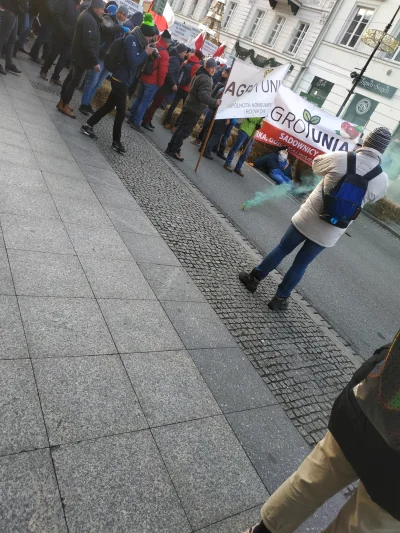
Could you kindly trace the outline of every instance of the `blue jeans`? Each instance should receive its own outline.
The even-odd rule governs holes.
[[[241,147],[247,144],[249,137],[243,130],[239,130],[237,138],[235,143],[229,152],[226,161],[225,165],[231,165],[231,164],[236,153]],[[251,150],[254,140],[253,138],[247,148],[245,152],[241,155],[236,164],[235,169],[240,170],[247,158]]]
[[[98,64],[102,67],[100,72],[94,71],[96,70],[91,70],[88,78],[84,87],[81,101],[81,105],[89,105],[91,102],[96,92],[110,73],[104,66],[104,60],[99,60]]]
[[[284,277],[277,291],[277,295],[284,298],[289,297],[291,293],[301,280],[308,266],[325,248],[307,238],[301,233],[291,224],[279,243],[263,260],[256,268],[260,275],[260,279],[263,279],[282,262],[283,259],[302,243],[305,242],[295,257],[292,265]]]
[[[143,117],[147,109],[150,105],[156,92],[157,92],[158,88],[157,84],[150,84],[140,81],[138,93],[136,98],[132,105],[131,110],[131,114],[129,119],[133,124],[140,125],[142,122]]]
[[[234,125],[233,121],[232,120],[228,126],[227,126],[224,134],[220,141],[220,150],[225,150],[225,148],[229,138],[230,138]]]
[[[269,176],[278,184],[288,183],[292,183],[292,180],[284,174],[284,172],[280,169],[273,169],[273,170],[269,172]]]

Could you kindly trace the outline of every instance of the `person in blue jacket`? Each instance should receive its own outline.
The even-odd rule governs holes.
[[[133,81],[138,67],[155,51],[149,44],[156,33],[156,28],[151,14],[146,13],[142,24],[127,35],[124,40],[122,52],[122,60],[119,67],[112,73],[111,84],[111,91],[107,100],[88,120],[81,128],[81,132],[92,138],[97,138],[93,130],[93,126],[97,123],[116,107],[116,114],[114,122],[112,148],[118,153],[123,154],[127,151],[121,141],[121,130],[126,111],[126,101],[128,93],[128,89]]]
[[[292,178],[291,167],[288,158],[288,149],[285,145],[278,149],[276,153],[270,153],[263,156],[254,161],[254,167],[264,171],[279,185],[285,183],[292,183]]]

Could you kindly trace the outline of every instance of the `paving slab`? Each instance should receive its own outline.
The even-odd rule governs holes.
[[[142,263],[138,265],[160,301],[191,301],[204,302],[205,300],[203,295],[189,276],[184,268],[165,265],[158,265],[147,263]]]
[[[84,256],[80,258],[81,263],[94,293],[97,298],[106,298],[156,300],[156,297],[151,288],[139,268],[134,261],[115,261],[102,258]]]
[[[184,351],[170,351],[166,352],[142,353],[124,355],[122,358],[142,407],[150,426],[157,426],[220,414],[221,412],[216,402],[188,354]]]
[[[7,253],[3,243],[1,243],[0,248],[0,295],[15,295],[14,283],[12,278]]]
[[[164,309],[179,334],[187,349],[206,348],[237,347],[236,342],[219,318],[208,303],[194,302],[179,302],[169,301],[162,303]]]
[[[19,148],[25,149],[29,149],[29,143],[27,138],[25,134],[20,132],[13,131],[12,129],[6,129],[1,123],[0,132],[0,144],[10,145]],[[1,109],[5,105],[0,101]]]
[[[274,492],[296,469],[310,452],[310,448],[295,428],[280,406],[272,406],[228,414],[227,418],[232,428],[267,488],[270,493]]]
[[[78,179],[72,179],[68,176],[55,173],[51,173],[43,172],[43,176],[48,187],[52,195],[58,195],[73,198],[77,200],[81,200],[93,202],[97,202],[97,198],[92,189],[86,180]]]
[[[9,259],[17,295],[36,296],[55,296],[72,298],[81,297],[93,298],[93,293],[87,280],[79,260],[76,256],[60,254],[15,250],[9,250]]]
[[[31,357],[35,358],[86,355],[109,354],[116,353],[115,347],[98,305],[94,300],[77,298],[44,298],[20,296],[19,303]]]
[[[11,98],[8,99],[10,100],[5,100],[7,101],[2,104],[1,103],[2,114],[2,118],[5,117],[13,118],[19,120],[18,114],[17,113],[11,102]],[[8,101],[10,103],[5,103]]]
[[[35,152],[35,156],[41,171],[45,172],[56,173],[68,176],[72,178],[79,179],[84,179],[84,175],[82,173],[78,165],[75,161],[68,161],[64,159],[50,155],[38,152]]]
[[[208,526],[204,529],[198,530],[198,533],[242,533],[260,522],[260,506],[256,507],[235,515],[227,519]]]
[[[22,167],[26,167],[34,169],[39,169],[36,159],[31,151],[29,146],[26,148],[22,148],[14,146],[4,144],[0,144],[0,166],[5,162],[12,163]]]
[[[55,157],[71,161],[75,160],[66,144],[62,141],[61,136],[59,139],[55,138],[54,142],[48,139],[45,139],[41,137],[35,137],[29,134],[29,143],[33,151]],[[55,167],[54,171],[58,171]]]
[[[122,209],[139,209],[138,205],[131,194],[124,188],[119,187],[115,188],[100,184],[90,181],[92,189],[101,203],[105,207],[109,205],[118,207]]]
[[[193,529],[197,530],[263,503],[268,495],[262,483],[225,419],[218,416],[195,421],[181,423],[153,429],[153,434]]]
[[[46,533],[67,533],[62,507],[49,450],[45,449],[0,458],[0,514],[2,521],[1,531],[5,533],[29,532]]]
[[[2,127],[8,130],[24,133],[24,129],[19,119],[16,114],[11,113],[11,115],[4,113],[3,112],[4,107],[2,107],[1,110],[2,113],[1,122]]]
[[[49,191],[45,181],[40,170],[26,167],[21,167],[20,165],[9,162],[3,161],[0,167],[0,183],[12,186],[35,190],[33,191],[48,193]]]
[[[80,164],[80,168],[87,178],[89,182],[100,185],[103,185],[112,188],[121,189],[126,192],[125,186],[117,175],[113,170],[101,169],[88,165]]]
[[[96,197],[92,200],[88,201],[85,199],[72,198],[61,194],[54,194],[53,198],[59,213],[64,223],[73,223],[85,226],[92,226],[97,228],[112,227],[112,222]]]
[[[221,409],[225,413],[267,406],[278,402],[240,348],[220,348],[218,349],[209,349],[191,350],[190,354],[205,381],[213,394]]]
[[[55,445],[144,429],[148,427],[144,416],[124,368],[118,356],[108,356],[61,358],[51,358],[34,361],[35,374],[43,411],[51,445]]]
[[[47,436],[41,411],[30,359],[9,361],[0,360],[0,455],[6,455],[48,446]]]
[[[22,120],[21,123],[29,141],[33,139],[38,139],[52,142],[63,143],[63,139],[57,129],[54,125],[44,128],[41,126],[26,122]],[[38,150],[39,153],[42,150]]]
[[[181,266],[179,261],[165,242],[161,237],[152,235],[147,235],[129,232],[121,232],[121,236],[132,255],[137,262],[146,262],[158,264],[163,264],[177,266]]]
[[[65,254],[75,254],[72,244],[62,222],[58,220],[36,219],[38,218],[7,214],[1,214],[0,219],[7,248]]]
[[[125,209],[118,206],[106,205],[103,206],[118,232],[133,232],[139,234],[151,235],[158,236],[158,232],[143,212],[139,207],[134,208],[133,204],[131,209]]]
[[[45,108],[41,102],[37,103],[27,100],[19,98],[11,97],[12,104],[17,111],[25,112],[33,114],[43,115],[47,115]]]
[[[20,314],[16,297],[2,295],[4,296],[0,296],[0,359],[13,359],[26,358],[29,356]]]
[[[100,228],[84,226],[77,224],[70,224],[66,223],[66,228],[77,254],[79,257],[88,255],[92,256],[103,257],[107,259],[133,260],[132,256],[116,230],[111,227]]]
[[[103,438],[77,444],[62,446],[52,452],[61,493],[64,503],[69,533],[109,533],[113,531],[120,533],[189,533],[191,530],[150,432],[144,431],[123,435]]]
[[[0,213],[19,214],[19,215],[45,218],[52,219],[58,219],[60,218],[52,198],[50,194],[4,184],[2,187],[2,193],[0,196]]]
[[[39,110],[31,111],[16,109],[16,112],[20,120],[26,122],[41,126],[41,127],[45,128],[53,125],[51,120],[47,113]],[[40,103],[41,107],[43,105]]]
[[[92,166],[111,170],[112,168],[110,164],[107,160],[101,153],[95,144],[93,143],[89,149],[74,147],[70,147],[71,152],[77,162],[88,165]]]
[[[179,337],[159,303],[154,301],[136,300],[124,300],[116,299],[110,300],[100,299],[99,303],[111,333],[120,353],[157,351],[182,349],[183,345]]]

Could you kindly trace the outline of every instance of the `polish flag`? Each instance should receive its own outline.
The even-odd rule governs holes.
[[[154,22],[157,26],[157,27],[161,34],[163,31],[167,29],[174,24],[175,20],[174,13],[169,2],[168,1],[163,11],[163,15],[159,15],[155,13],[150,9],[148,12],[153,16]]]
[[[221,44],[216,51],[213,56],[214,57],[218,57],[222,56],[227,45]]]
[[[205,41],[206,31],[202,31],[194,40],[195,50],[201,50],[203,46]]]

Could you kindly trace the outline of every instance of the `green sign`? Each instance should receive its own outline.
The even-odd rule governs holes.
[[[333,83],[319,77],[315,76],[312,82],[312,87],[315,88],[320,88],[325,90],[328,94],[332,89],[334,85]]]
[[[153,12],[159,15],[163,15],[164,10],[166,6],[168,0],[154,0],[153,4],[152,9]]]
[[[368,77],[362,76],[359,85],[365,89],[375,93],[379,94],[388,98],[392,98],[395,93],[397,88],[370,78]]]
[[[355,94],[352,100],[343,117],[345,120],[350,122],[359,126],[365,126],[368,122],[371,116],[375,110],[379,102],[364,96],[360,94]]]
[[[314,96],[314,95],[303,92],[302,93],[301,91],[300,96],[304,98],[310,102],[313,103],[319,107],[322,107],[322,105],[324,101],[324,99],[318,96]]]

